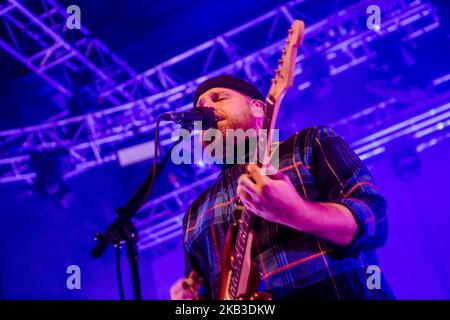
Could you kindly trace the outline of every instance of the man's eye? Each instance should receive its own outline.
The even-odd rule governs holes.
[[[226,99],[226,97],[220,97],[215,100],[217,101],[221,101]]]

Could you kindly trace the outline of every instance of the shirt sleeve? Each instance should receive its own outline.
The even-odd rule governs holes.
[[[195,271],[203,280],[199,290],[199,296],[200,300],[208,300],[212,299],[212,295],[211,290],[208,279],[202,269],[198,261],[195,256],[191,254],[187,248],[185,238],[186,223],[186,219],[187,213],[183,220],[183,246],[185,265],[184,274],[187,278],[191,271]]]
[[[387,205],[385,199],[381,196],[370,172],[355,153],[351,149],[344,140],[328,127],[316,128],[312,149],[313,157],[312,170],[320,191],[322,200],[341,204],[348,208],[353,215],[357,224],[357,231],[353,240],[349,245],[343,246],[331,245],[338,254],[349,256],[357,256],[361,250],[373,249],[383,246],[387,239],[387,220],[386,211]]]

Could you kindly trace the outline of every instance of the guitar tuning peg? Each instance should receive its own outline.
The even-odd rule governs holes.
[[[278,64],[282,64],[283,60],[284,59],[279,59],[278,62]]]
[[[292,34],[293,31],[291,27],[288,31],[288,34]]]
[[[276,82],[276,79],[271,79],[271,82],[274,83]]]

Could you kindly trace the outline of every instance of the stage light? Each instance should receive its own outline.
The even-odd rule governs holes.
[[[392,155],[391,160],[392,166],[395,173],[397,177],[406,182],[412,181],[411,180],[420,174],[421,164],[420,158],[418,154],[414,148],[409,148],[400,151]]]
[[[154,155],[154,141],[147,142],[131,146],[117,151],[117,157],[119,161],[121,167],[129,166],[130,165],[147,160],[153,159]]]
[[[33,191],[38,194],[56,200],[58,205],[67,209],[71,204],[73,200],[73,196],[70,192],[69,188],[63,177],[63,165],[64,157],[68,155],[68,150],[61,148],[55,148],[55,149],[40,151],[34,151],[31,155],[31,162],[36,173],[36,177],[33,182]]]

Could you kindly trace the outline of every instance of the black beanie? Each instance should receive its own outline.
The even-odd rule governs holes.
[[[219,87],[224,88],[232,89],[237,91],[253,99],[260,100],[264,102],[265,98],[259,90],[255,86],[248,82],[239,78],[227,74],[223,74],[209,79],[201,83],[198,87],[195,93],[194,100],[194,107],[195,107],[200,96],[207,91],[213,88]]]

